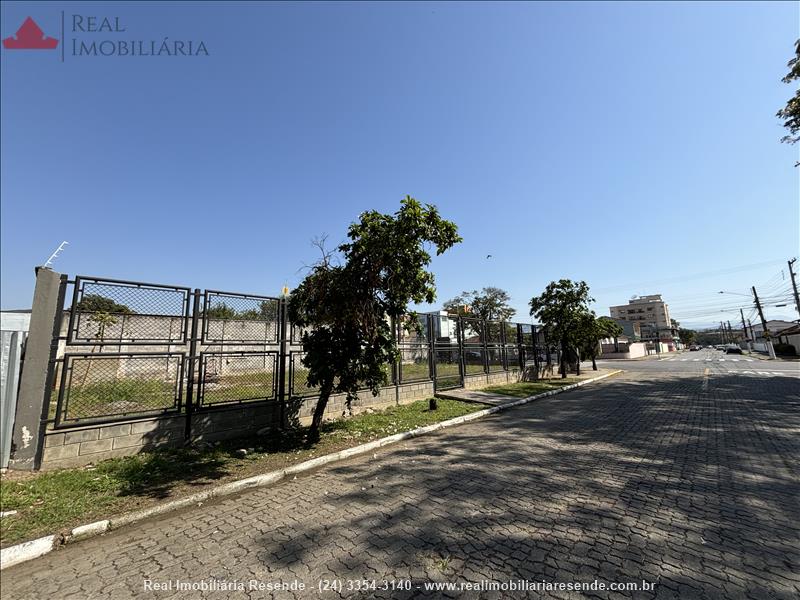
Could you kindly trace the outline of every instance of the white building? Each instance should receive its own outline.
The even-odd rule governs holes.
[[[610,316],[615,319],[638,324],[641,330],[642,339],[660,339],[666,341],[672,340],[677,334],[673,329],[668,305],[662,299],[660,294],[640,296],[630,299],[627,305],[610,306]]]

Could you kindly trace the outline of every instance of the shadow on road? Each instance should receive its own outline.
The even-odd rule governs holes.
[[[641,582],[659,583],[656,592],[622,594],[645,597],[736,597],[765,592],[779,598],[792,596],[800,569],[797,550],[800,488],[796,457],[800,454],[800,381],[782,377],[761,378],[714,375],[705,389],[701,377],[641,380],[619,379],[536,403],[408,445],[377,461],[346,464],[314,476],[331,488],[319,506],[314,497],[298,506],[298,517],[277,538],[272,531],[261,537],[263,563],[273,572],[313,564],[332,577],[411,578],[415,581],[495,580]],[[593,592],[596,597],[620,597],[619,592]],[[314,510],[313,518],[302,518],[301,510]]]

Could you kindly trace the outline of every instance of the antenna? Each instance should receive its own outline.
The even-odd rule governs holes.
[[[45,268],[49,268],[53,262],[59,255],[63,250],[65,246],[70,243],[67,241],[63,241],[54,252],[50,256],[43,266]]]

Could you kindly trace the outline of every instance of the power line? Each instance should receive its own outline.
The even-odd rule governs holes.
[[[595,292],[604,292],[628,289],[634,289],[646,286],[664,284],[672,282],[677,283],[688,280],[704,278],[715,275],[719,275],[730,274],[742,271],[758,268],[783,262],[783,259],[778,259],[734,267],[689,275],[635,283],[621,284],[593,290]]]

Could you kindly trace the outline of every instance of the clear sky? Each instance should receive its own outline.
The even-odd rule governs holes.
[[[61,38],[61,11],[65,11],[65,38],[57,50],[2,50],[2,299],[2,308],[30,307],[34,269],[64,240],[71,242],[54,267],[61,272],[275,295],[284,283],[294,287],[317,254],[309,240],[324,233],[335,244],[362,210],[395,211],[405,193],[433,204],[459,225],[464,242],[433,262],[442,301],[464,290],[491,285],[508,289],[522,321],[528,321],[527,301],[554,278],[585,279],[593,289],[598,314],[636,294],[663,293],[678,321],[700,324],[739,315],[716,310],[749,304],[747,297],[719,296],[718,290],[746,293],[751,284],[766,284],[777,303],[786,293],[786,259],[798,254],[799,237],[797,148],[778,143],[784,132],[774,114],[795,91],[781,82],[798,33],[798,3],[412,3],[302,4],[232,3],[2,3],[2,38],[11,36],[28,15],[51,37]],[[72,56],[74,42],[165,41],[202,40],[209,56]],[[72,32],[72,15],[118,18],[123,32]],[[797,318],[790,307],[768,309],[768,317]]]

